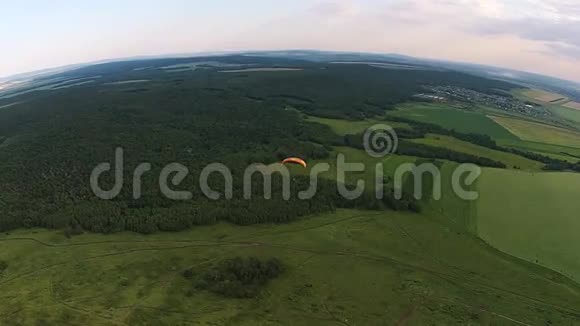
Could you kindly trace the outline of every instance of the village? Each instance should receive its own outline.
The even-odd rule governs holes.
[[[429,86],[425,88],[429,91],[429,94],[418,94],[414,97],[437,102],[444,102],[452,100],[471,103],[484,105],[536,118],[546,118],[551,116],[550,112],[546,110],[541,106],[531,103],[527,103],[507,95],[503,95],[487,94],[464,88],[451,86]]]

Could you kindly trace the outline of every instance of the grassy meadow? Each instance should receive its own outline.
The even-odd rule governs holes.
[[[574,211],[577,206],[573,196],[579,185],[580,175],[568,173],[542,173],[543,164],[517,155],[493,150],[442,135],[429,135],[425,138],[413,140],[414,142],[484,157],[499,161],[507,165],[509,170],[486,169],[475,188],[480,192],[480,199],[474,202],[464,201],[456,196],[451,186],[451,175],[458,164],[453,162],[439,162],[442,178],[442,199],[437,201],[428,199],[424,201],[424,214],[460,233],[470,233],[479,237],[501,251],[555,270],[576,280],[580,277],[580,265],[574,262],[575,244],[580,243],[576,241],[571,230],[575,229]],[[527,141],[506,139],[499,141],[500,145],[531,151],[572,162],[579,161],[575,156],[580,154],[580,149],[566,146]],[[372,167],[381,160],[371,158],[363,151],[350,148],[338,148],[337,152],[345,154],[348,162],[364,162],[368,172],[372,171]],[[393,155],[386,161],[385,174],[392,176],[395,169],[402,163],[421,163],[417,158]],[[532,246],[525,241],[538,238],[538,232],[542,232],[546,227],[545,223],[555,224],[548,233]],[[349,181],[353,182],[357,178],[362,178],[368,183],[373,181],[371,173],[352,175]],[[541,124],[540,130],[547,133],[553,127]],[[554,260],[536,259],[534,255],[549,256]],[[332,180],[337,176],[331,172],[324,175]],[[526,225],[525,232],[520,232],[518,225]],[[432,182],[424,187],[429,193]],[[528,217],[536,220],[532,223],[526,222]],[[532,123],[527,121],[516,121],[523,124]],[[527,248],[528,252],[520,252],[521,248]],[[344,121],[346,127],[351,122]]]
[[[552,105],[548,107],[550,111],[563,119],[564,119],[573,123],[577,126],[580,127],[580,110],[566,107],[564,106]]]
[[[554,273],[499,254],[472,238],[452,231],[427,217],[405,213],[341,210],[333,214],[321,215],[290,224],[237,227],[225,224],[201,227],[178,233],[163,233],[147,236],[125,233],[110,235],[85,234],[68,239],[59,231],[31,230],[0,235],[0,259],[11,262],[0,278],[1,295],[0,324],[5,325],[275,325],[288,323],[306,325],[453,325],[572,324],[580,312],[574,308],[580,306],[580,291]],[[236,256],[278,257],[285,265],[285,272],[281,277],[270,282],[258,297],[250,299],[228,299],[193,289],[191,283],[180,274],[189,267],[198,274],[217,261]]]
[[[364,172],[351,172],[346,174],[346,182],[350,184],[356,184],[357,180],[364,180],[368,188],[374,187],[375,179],[375,168],[379,163],[383,164],[383,172],[385,176],[393,177],[396,169],[401,165],[407,163],[414,163],[418,160],[416,157],[397,155],[390,155],[384,158],[374,158],[368,155],[365,151],[348,147],[337,147],[332,154],[330,159],[313,161],[309,163],[310,167],[320,163],[329,163],[329,171],[321,173],[320,176],[327,179],[337,180],[337,155],[341,154],[344,155],[346,163],[362,163],[364,167]],[[300,167],[291,167],[294,173],[299,173],[306,174],[310,173],[310,168],[304,169]]]
[[[476,226],[474,226],[477,201],[469,201],[463,200],[454,192],[452,184],[452,174],[460,164],[453,162],[440,162],[439,167],[441,174],[441,199],[435,200],[432,195],[433,184],[430,178],[422,178],[424,199],[422,201],[423,213],[430,218],[444,225],[452,230],[461,234],[466,234],[475,235]],[[463,189],[471,191],[476,190],[476,184],[468,186],[462,183]]]
[[[222,223],[175,233],[159,233],[149,236],[127,233],[110,235],[84,234],[67,239],[62,231],[24,230],[0,235],[0,261],[8,261],[8,267],[0,275],[1,298],[0,325],[54,324],[67,325],[273,325],[292,323],[303,325],[546,325],[573,325],[580,317],[580,287],[560,274],[536,265],[535,257],[549,255],[555,260],[541,260],[539,265],[554,269],[572,278],[571,271],[578,267],[574,261],[573,212],[564,211],[552,228],[542,219],[560,208],[549,205],[569,203],[575,186],[567,174],[529,173],[507,170],[486,169],[478,184],[481,196],[478,202],[464,201],[455,196],[451,188],[450,177],[458,163],[440,161],[443,198],[437,202],[426,197],[422,214],[349,210],[309,217],[289,224],[240,227]],[[222,259],[249,256],[280,259],[286,268],[282,276],[269,282],[256,298],[229,299],[196,288],[182,274],[187,268],[200,275]],[[391,175],[401,163],[416,162],[417,158],[393,155],[385,159],[370,158],[363,150],[339,147],[333,155],[344,154],[348,162],[363,162],[367,172],[349,175],[372,183],[375,163],[384,162],[386,175]],[[529,175],[557,179],[547,182],[555,193],[546,200],[544,185],[533,185]],[[496,205],[517,189],[521,197],[519,205]],[[538,198],[538,204],[521,213],[520,208],[529,198]],[[336,179],[333,159],[325,161],[333,167],[323,177]],[[472,237],[474,232],[497,250]],[[292,167],[293,172],[307,173],[308,169]],[[542,239],[531,246],[525,239]],[[567,189],[557,186],[568,179]],[[500,211],[498,207],[510,207],[512,211]],[[445,139],[452,144],[457,140]]]
[[[386,121],[377,119],[371,119],[352,121],[340,119],[333,119],[316,117],[312,116],[308,116],[307,121],[320,123],[327,125],[338,135],[343,136],[349,134],[356,134],[363,133],[369,128],[375,125],[380,124],[386,124],[394,128],[409,128],[409,125],[404,123],[390,121]]]
[[[480,197],[477,203],[477,235],[491,245],[509,254],[555,270],[575,280],[580,282],[580,261],[577,256],[580,251],[580,240],[577,233],[580,223],[578,216],[578,202],[577,195],[580,188],[580,175],[573,173],[535,173],[494,169],[486,169],[478,182]]]

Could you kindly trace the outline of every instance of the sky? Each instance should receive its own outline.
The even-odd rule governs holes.
[[[395,53],[427,58],[478,63],[539,73],[580,82],[580,0],[278,0],[111,0],[89,1],[59,0],[0,0],[0,77],[47,68],[101,60],[136,56],[191,53],[213,51],[304,49]]]

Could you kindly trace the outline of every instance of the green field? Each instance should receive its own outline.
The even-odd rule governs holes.
[[[347,147],[337,147],[329,159],[309,162],[309,168],[305,169],[298,167],[290,167],[292,173],[301,174],[309,174],[312,166],[321,163],[325,163],[329,164],[329,171],[319,174],[323,178],[333,180],[337,180],[337,155],[340,154],[344,155],[346,163],[362,163],[364,167],[364,172],[350,172],[345,175],[345,180],[347,184],[356,184],[358,180],[364,181],[366,189],[370,190],[374,189],[375,181],[375,169],[378,163],[383,164],[383,170],[384,176],[388,176],[393,177],[395,171],[401,164],[410,163],[415,163],[418,159],[415,157],[396,155],[390,155],[384,158],[374,158],[368,155],[365,151]]]
[[[349,134],[355,134],[364,133],[368,128],[378,124],[386,124],[394,128],[409,128],[408,124],[396,122],[379,120],[377,119],[371,119],[356,121],[337,119],[319,118],[321,117],[308,116],[307,121],[315,122],[327,125],[337,134],[343,136]]]
[[[471,112],[452,108],[444,104],[409,103],[397,106],[398,110],[389,114],[396,116],[423,122],[436,124],[448,129],[453,129],[460,132],[467,133],[485,134],[497,139],[504,139],[517,140],[518,138],[507,130],[485,115],[479,112]]]
[[[477,233],[487,243],[507,253],[558,271],[580,282],[580,261],[577,256],[580,249],[580,239],[577,231],[580,227],[580,220],[578,213],[578,189],[580,189],[580,174],[568,173],[533,173],[493,169],[485,169],[479,181],[480,198],[477,204]]]
[[[547,108],[551,111],[551,112],[566,120],[567,120],[575,124],[580,127],[580,110],[573,109],[564,107],[562,106],[552,105]]]
[[[545,124],[511,118],[496,116],[491,116],[492,119],[514,134],[518,136],[521,140],[535,142],[544,143],[577,148],[580,148],[580,133],[570,130]]]
[[[423,214],[447,227],[457,233],[475,235],[475,231],[476,227],[474,226],[476,201],[469,201],[463,200],[457,195],[453,189],[451,180],[453,172],[460,164],[453,162],[444,162],[439,166],[441,174],[441,199],[435,200],[431,194],[433,183],[427,178],[423,179],[424,199],[422,200]],[[464,189],[469,190],[475,190],[475,185],[469,186],[463,185]]]
[[[191,231],[145,236],[127,233],[112,235],[85,234],[67,240],[60,231],[29,230],[0,235],[0,258],[9,262],[9,267],[0,278],[1,297],[0,324],[6,325],[276,325],[289,323],[304,325],[397,325],[451,325],[572,324],[580,313],[574,307],[580,306],[579,290],[554,273],[501,255],[469,237],[457,234],[422,216],[389,212],[382,213],[341,210],[334,214],[324,215],[285,225],[240,227],[222,224],[197,228]],[[190,291],[191,283],[180,275],[188,267],[198,274],[217,261],[235,256],[278,257],[286,266],[286,272],[279,278],[270,282],[258,297],[251,299],[227,299],[202,291]]]
[[[450,149],[456,151],[487,158],[504,163],[508,168],[512,168],[516,167],[525,170],[539,170],[543,167],[542,163],[509,153],[494,150],[456,139],[452,137],[439,135],[428,135],[428,138],[412,140],[414,141],[412,142]]]
[[[520,141],[502,140],[497,143],[501,146],[513,148],[526,151],[530,151],[571,162],[577,162],[580,157],[580,149],[571,147],[561,146],[551,144],[539,143],[536,142]]]
[[[530,151],[538,154],[543,155],[551,158],[572,163],[576,163],[580,161],[580,159],[578,157],[574,157],[566,154],[559,154],[547,153],[539,151]]]

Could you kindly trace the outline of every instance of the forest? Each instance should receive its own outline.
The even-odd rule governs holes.
[[[272,200],[235,198],[230,201],[213,202],[204,197],[194,178],[209,163],[219,162],[229,167],[235,176],[234,193],[240,193],[242,170],[252,163],[270,164],[288,156],[298,156],[308,160],[328,158],[334,146],[357,145],[353,139],[336,135],[329,127],[302,119],[304,114],[343,118],[356,120],[383,114],[385,110],[408,100],[425,85],[445,83],[490,92],[499,89],[510,89],[513,85],[454,72],[422,70],[399,71],[354,65],[335,65],[287,60],[227,56],[218,58],[170,59],[113,63],[93,66],[51,77],[76,79],[99,75],[97,82],[77,87],[29,93],[15,97],[21,104],[0,111],[0,231],[25,227],[65,228],[69,236],[84,231],[107,233],[128,230],[143,233],[181,230],[196,225],[227,221],[238,224],[285,222],[314,213],[331,211],[337,207],[353,207],[375,209],[421,210],[419,206],[409,195],[401,202],[388,197],[380,201],[368,194],[355,201],[341,200],[336,191],[336,182],[323,182],[316,197],[305,202],[297,199],[282,202],[277,183]],[[89,177],[93,168],[103,162],[113,163],[116,147],[124,148],[124,184],[131,184],[133,170],[142,162],[152,163],[152,171],[143,177],[143,197],[137,200],[133,199],[130,187],[123,188],[119,197],[107,202],[96,198],[89,187]],[[175,161],[186,166],[192,174],[178,186],[193,192],[193,200],[185,202],[167,200],[159,192],[156,176],[164,166]],[[402,154],[477,163],[487,166],[501,167],[501,163],[460,153],[405,143]],[[300,67],[300,71],[260,73],[222,73],[219,65],[233,65]],[[193,61],[204,67],[194,72],[166,72],[161,69],[135,70],[144,65],[156,67]],[[293,178],[293,196],[309,183],[297,176]],[[412,138],[430,131],[433,126],[415,124]],[[114,178],[109,174],[100,180],[104,189],[112,187]],[[143,80],[147,82],[132,84],[110,84],[122,80]],[[211,179],[217,190],[221,180]]]

